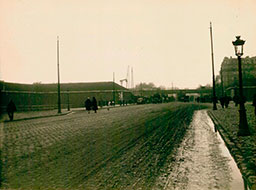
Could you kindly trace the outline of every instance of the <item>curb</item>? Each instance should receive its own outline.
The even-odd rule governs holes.
[[[214,125],[224,141],[229,151],[236,162],[236,163],[238,167],[241,172],[242,176],[244,180],[245,185],[248,185],[249,189],[252,190],[256,190],[255,176],[247,175],[247,174],[249,170],[247,170],[247,166],[245,163],[245,158],[243,158],[242,154],[242,150],[238,147],[236,142],[233,140],[231,136],[220,123],[217,118],[213,115],[211,111],[207,111],[208,114],[212,121],[213,121]]]
[[[11,122],[22,121],[29,120],[43,118],[53,117],[58,116],[62,116],[72,113],[72,111],[67,111],[69,112],[64,113],[49,115],[40,116],[30,117],[18,119],[11,121],[7,120],[1,122],[5,123]]]
[[[84,111],[84,108],[81,108],[81,109],[70,111],[63,113],[58,114],[46,115],[40,116],[28,117],[12,120],[14,121],[6,120],[0,121],[1,124],[1,122],[4,123],[12,122],[21,121],[30,120],[34,119],[45,118],[58,116],[62,116],[67,115],[71,113],[73,113],[79,111]],[[117,105],[115,106],[104,107],[100,108],[99,106],[99,110],[110,109],[118,108],[123,107],[131,106],[132,105],[122,106]]]

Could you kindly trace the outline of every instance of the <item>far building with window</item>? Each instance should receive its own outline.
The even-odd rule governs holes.
[[[238,68],[238,62],[237,58],[231,58],[225,57],[221,65],[220,76],[220,78],[222,82],[224,94],[233,97],[238,94],[239,87]],[[243,81],[244,95],[248,101],[252,100],[253,95],[256,93],[256,56],[254,57],[250,57],[246,56],[248,57],[242,58],[242,71]]]

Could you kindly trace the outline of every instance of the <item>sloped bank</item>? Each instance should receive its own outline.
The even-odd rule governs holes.
[[[228,109],[221,109],[213,111],[214,110],[208,110],[208,114],[211,118],[214,123],[217,130],[218,130],[222,137],[231,154],[235,160],[244,178],[244,182],[248,185],[251,190],[256,190],[256,156],[255,158],[256,152],[256,138],[255,131],[253,126],[255,126],[253,117],[251,119],[252,114],[249,108],[248,121],[252,135],[245,137],[238,137],[237,134],[238,130],[239,118],[237,108],[230,108]]]

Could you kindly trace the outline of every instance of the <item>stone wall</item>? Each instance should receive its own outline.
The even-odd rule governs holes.
[[[6,107],[10,100],[13,100],[16,106],[18,111],[44,110],[55,109],[57,108],[57,92],[36,92],[14,91],[6,91],[2,90],[0,94],[1,102],[0,110],[3,112],[6,110]],[[84,107],[84,102],[89,96],[92,100],[92,97],[95,97],[99,104],[104,105],[109,101],[113,100],[113,90],[103,90],[99,91],[61,91],[61,108],[67,108],[69,99],[69,104],[71,108]],[[132,103],[133,98],[132,93],[127,90],[126,91],[122,90],[115,90],[115,102],[118,103],[120,102],[120,93],[123,92],[123,101]]]

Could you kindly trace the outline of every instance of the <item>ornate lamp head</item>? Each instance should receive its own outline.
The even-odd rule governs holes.
[[[236,36],[237,39],[236,40],[232,42],[234,46],[235,50],[235,54],[238,56],[242,56],[243,54],[243,46],[245,42],[245,41],[240,39],[240,36]]]

